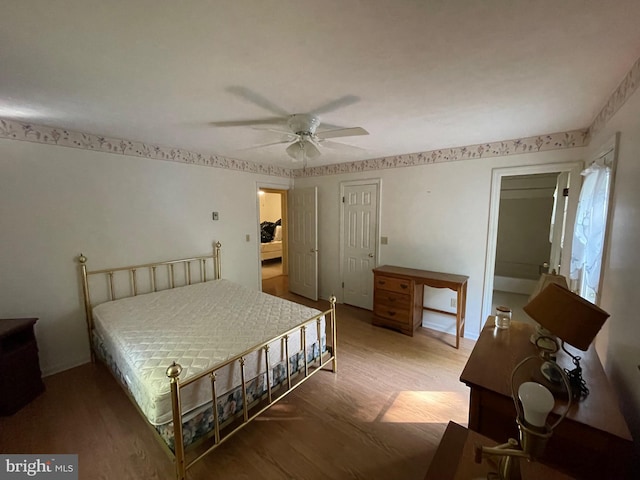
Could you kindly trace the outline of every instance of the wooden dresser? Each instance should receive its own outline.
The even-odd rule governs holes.
[[[415,279],[405,273],[390,269],[390,267],[385,266],[374,269],[374,313],[373,324],[395,329],[412,336],[414,331],[422,323],[423,299],[423,284],[415,281]],[[392,267],[396,269],[400,267]]]
[[[385,265],[374,269],[374,311],[373,324],[395,329],[412,336],[415,329],[421,325],[423,311],[428,310],[456,317],[456,340],[455,347],[459,348],[460,338],[464,336],[465,314],[466,306],[467,276]],[[456,292],[456,312],[454,313],[423,306],[423,297],[424,285],[436,288],[446,288]]]

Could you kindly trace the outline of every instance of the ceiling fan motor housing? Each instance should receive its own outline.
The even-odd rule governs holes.
[[[294,114],[289,117],[288,122],[289,127],[295,134],[303,136],[312,136],[315,134],[316,130],[320,124],[320,119],[314,115],[306,114]]]

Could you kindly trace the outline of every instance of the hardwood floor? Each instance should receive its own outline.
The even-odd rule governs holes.
[[[349,306],[338,305],[338,373],[320,372],[234,436],[190,470],[187,477],[193,480],[214,478],[228,479],[422,479],[449,419],[467,425],[469,390],[458,379],[474,342],[462,339],[460,351],[451,347],[452,337],[420,328],[413,338],[371,325],[370,312]],[[80,479],[173,479],[173,465],[145,421],[102,364],[88,364],[44,379],[47,391],[13,416],[0,418],[0,450],[4,453],[79,453]],[[328,302],[312,302],[287,293],[282,296],[322,309],[328,308]],[[269,288],[283,289],[281,284]]]

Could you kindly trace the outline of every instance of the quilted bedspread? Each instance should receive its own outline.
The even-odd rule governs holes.
[[[93,311],[95,330],[116,363],[127,383],[127,387],[150,422],[157,426],[171,420],[170,382],[166,375],[166,368],[174,361],[184,367],[179,379],[184,380],[219,364],[296,326],[321,312],[311,308],[243,287],[227,280],[217,280],[118,300],[98,305]],[[211,387],[206,377],[203,382],[197,382],[181,391],[182,406],[185,413],[211,401]],[[240,366],[235,362],[218,373],[218,396],[240,384]],[[247,356],[245,375],[248,380],[267,370],[263,353]],[[282,342],[277,341],[270,345],[270,365],[286,359]],[[289,353],[301,349],[301,334],[292,334],[289,340]],[[317,340],[317,328],[306,328],[307,346]],[[324,336],[324,322],[321,331]]]

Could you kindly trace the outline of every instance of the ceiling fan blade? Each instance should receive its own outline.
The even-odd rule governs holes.
[[[264,125],[271,125],[286,124],[286,118],[276,117],[264,117],[266,118],[248,120],[230,121],[210,122],[209,125],[217,127],[239,127],[243,126]]]
[[[355,136],[369,135],[369,133],[364,129],[360,127],[354,127],[352,128],[346,128],[333,130],[329,130],[321,132],[317,132],[316,135],[319,139],[336,138],[340,137]]]
[[[237,150],[238,151],[250,150],[255,149],[271,146],[278,145],[287,144],[285,143],[289,143],[293,140],[288,139],[287,140],[283,140],[275,142],[266,143],[264,144],[260,144],[249,147],[242,148]]]
[[[350,150],[359,151],[361,152],[366,150],[360,147],[343,143],[333,141],[329,140],[322,140],[320,144],[321,147],[336,150],[344,150],[342,151]]]
[[[246,87],[238,86],[228,86],[226,90],[262,108],[282,117],[287,117],[290,115],[287,111],[268,100],[259,94]]]
[[[274,132],[280,134],[286,135],[293,138],[289,141],[294,141],[297,137],[300,137],[291,131],[271,128],[257,127],[253,127],[254,131],[255,130]]]
[[[318,115],[331,112],[337,109],[345,107],[360,101],[359,97],[352,95],[346,95],[323,105],[318,107],[310,112],[309,113],[314,115]]]

